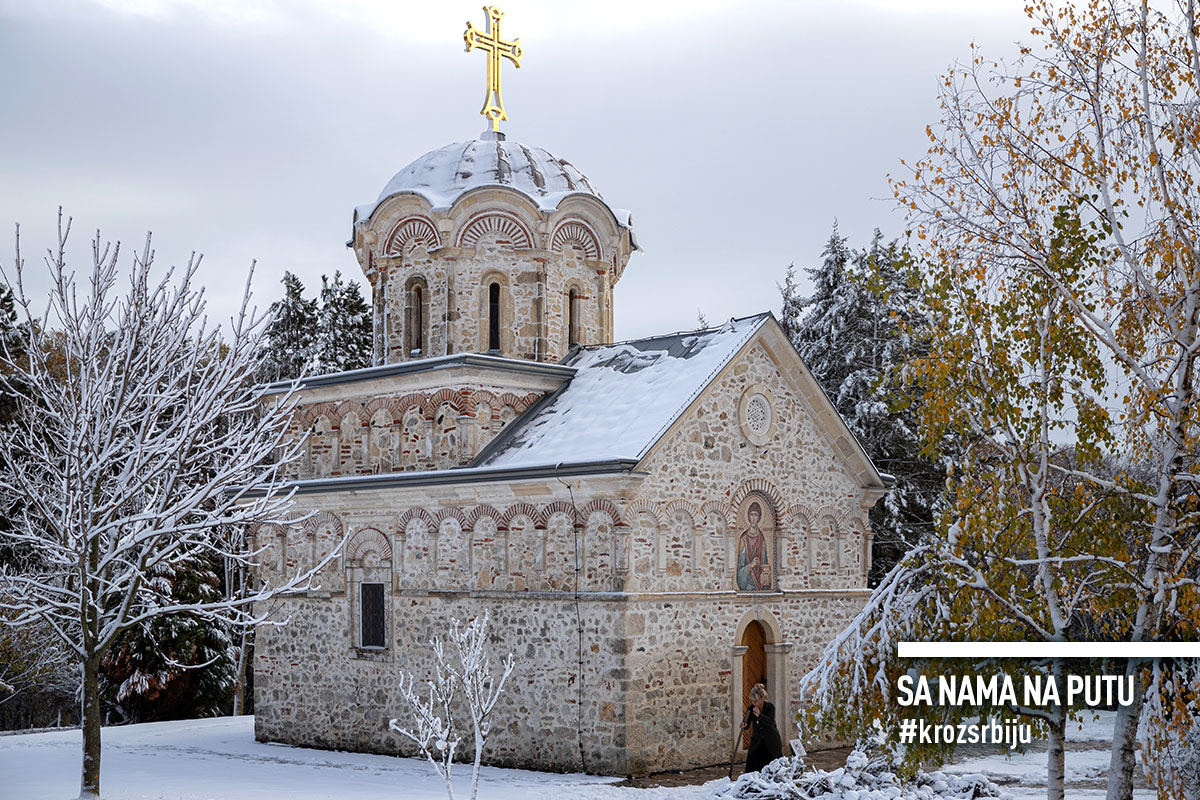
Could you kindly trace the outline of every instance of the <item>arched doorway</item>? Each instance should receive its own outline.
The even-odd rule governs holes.
[[[768,700],[776,708],[776,721],[784,741],[785,754],[797,710],[790,702],[789,683],[790,675],[788,657],[792,644],[783,640],[783,633],[776,615],[764,608],[756,607],[746,611],[735,630],[732,645],[732,673],[729,688],[729,708],[732,742],[747,741],[739,737],[737,730],[749,705],[749,691],[756,683],[764,683],[768,693]]]
[[[769,685],[767,678],[767,663],[765,647],[766,641],[766,634],[760,622],[755,620],[747,624],[740,644],[746,648],[742,658],[742,714],[750,706],[750,690],[758,683]],[[743,736],[743,746],[748,746],[750,732],[748,729]]]

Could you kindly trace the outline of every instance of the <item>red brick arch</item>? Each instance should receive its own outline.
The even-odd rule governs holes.
[[[465,412],[473,415],[477,413],[479,404],[483,403],[487,403],[494,414],[497,411],[500,405],[496,396],[491,392],[487,390],[476,390],[471,392],[467,403],[469,410]]]
[[[397,420],[401,416],[402,412],[395,398],[386,397],[372,399],[364,405],[364,413],[367,415],[368,419],[381,409],[386,410],[391,414],[393,421]]]
[[[590,501],[581,509],[580,514],[582,519],[588,519],[592,513],[599,511],[607,514],[616,526],[623,527],[626,525],[618,508],[612,501],[602,498],[598,498]]]
[[[771,504],[777,521],[787,508],[778,489],[771,483],[763,479],[751,479],[735,488],[730,504],[735,509],[740,507],[743,500],[752,493],[762,494]]]
[[[554,501],[547,505],[542,509],[538,523],[538,527],[547,527],[552,516],[560,513],[565,515],[572,521],[572,525],[578,524],[577,508],[571,503],[567,501]]]
[[[333,416],[337,418],[339,422],[347,415],[354,412],[361,420],[364,416],[363,412],[364,410],[362,404],[356,401],[350,400],[339,403],[333,411]]]
[[[425,397],[419,393],[408,393],[396,399],[396,403],[398,411],[397,417],[403,417],[410,410],[414,408],[420,410],[424,415],[425,409]]]
[[[402,514],[397,523],[398,530],[405,531],[409,523],[414,519],[419,519],[423,521],[429,531],[436,531],[437,527],[433,517],[423,508],[415,507],[409,509]]]
[[[442,507],[433,517],[438,528],[448,519],[454,519],[459,525],[460,529],[465,530],[469,527],[466,521],[467,517],[459,507]]]
[[[544,524],[541,520],[541,515],[536,507],[531,504],[525,503],[517,503],[505,510],[499,523],[498,527],[502,529],[507,529],[513,519],[519,516],[525,516],[529,518],[536,528],[543,528]]]
[[[491,505],[481,504],[472,509],[465,517],[464,530],[474,530],[476,523],[483,518],[490,518],[494,520],[499,530],[501,513]]]
[[[661,511],[660,505],[651,501],[644,499],[640,499],[626,507],[626,514],[628,518],[632,519],[641,514],[647,514],[654,520],[656,526],[661,526],[665,524],[665,520]]]
[[[339,536],[345,531],[344,526],[340,518],[336,515],[327,511],[321,511],[311,517],[304,523],[303,530],[306,534],[315,535],[318,530],[328,525],[333,528],[335,535]]]
[[[461,392],[452,389],[444,388],[436,392],[432,395],[428,397],[425,403],[426,415],[432,418],[436,415],[437,411],[443,403],[451,405],[455,410],[456,414],[461,412],[461,408],[463,404],[463,397]]]
[[[805,506],[798,504],[794,504],[789,510],[786,518],[790,527],[796,530],[802,530],[809,533],[813,527],[813,521],[819,517]]]
[[[665,521],[670,522],[675,513],[682,512],[687,515],[690,522],[694,526],[698,517],[697,511],[693,505],[687,501],[682,499],[677,499],[666,505],[663,515]]]
[[[378,553],[381,560],[390,562],[392,558],[392,548],[386,536],[376,528],[364,528],[354,532],[346,546],[346,554],[348,559],[361,561],[366,552],[372,550]]]
[[[720,517],[724,522],[727,528],[734,524],[733,509],[729,504],[719,501],[711,500],[705,502],[700,509],[701,516],[706,522],[710,515],[714,514]]]

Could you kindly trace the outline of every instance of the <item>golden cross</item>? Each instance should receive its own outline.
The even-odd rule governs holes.
[[[481,32],[468,20],[464,37],[467,52],[477,48],[487,51],[487,93],[481,114],[491,121],[492,131],[499,131],[499,121],[508,119],[503,107],[501,96],[501,58],[507,58],[519,69],[522,50],[518,38],[508,43],[500,38],[500,23],[503,13],[493,6],[485,6],[483,9],[487,15],[486,32]]]

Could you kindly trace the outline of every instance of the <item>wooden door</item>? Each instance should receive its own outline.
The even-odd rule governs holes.
[[[751,621],[744,632],[741,644],[747,648],[742,661],[743,690],[742,695],[743,702],[742,707],[743,717],[750,704],[750,691],[758,683],[767,684],[765,649],[765,633],[759,621]],[[743,736],[743,747],[748,746],[751,730],[747,729]]]

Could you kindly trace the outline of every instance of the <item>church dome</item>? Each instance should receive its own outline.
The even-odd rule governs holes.
[[[556,362],[574,347],[612,341],[613,290],[633,252],[639,249],[628,212],[610,207],[585,175],[568,162],[542,149],[505,139],[502,133],[488,132],[473,140],[453,143],[424,154],[393,175],[374,202],[356,208],[349,244],[372,288],[376,362],[390,363],[427,358],[433,353],[475,352],[542,362]]]
[[[386,185],[375,202],[356,208],[356,220],[367,220],[387,198],[404,193],[413,193],[425,198],[434,210],[449,209],[463,194],[481,187],[501,186],[517,191],[529,198],[543,211],[553,212],[564,198],[574,195],[589,195],[604,203],[603,198],[585,175],[569,162],[540,148],[498,138],[489,132],[485,138],[453,143],[426,153],[396,173]],[[628,213],[612,209],[619,225],[630,227]]]

